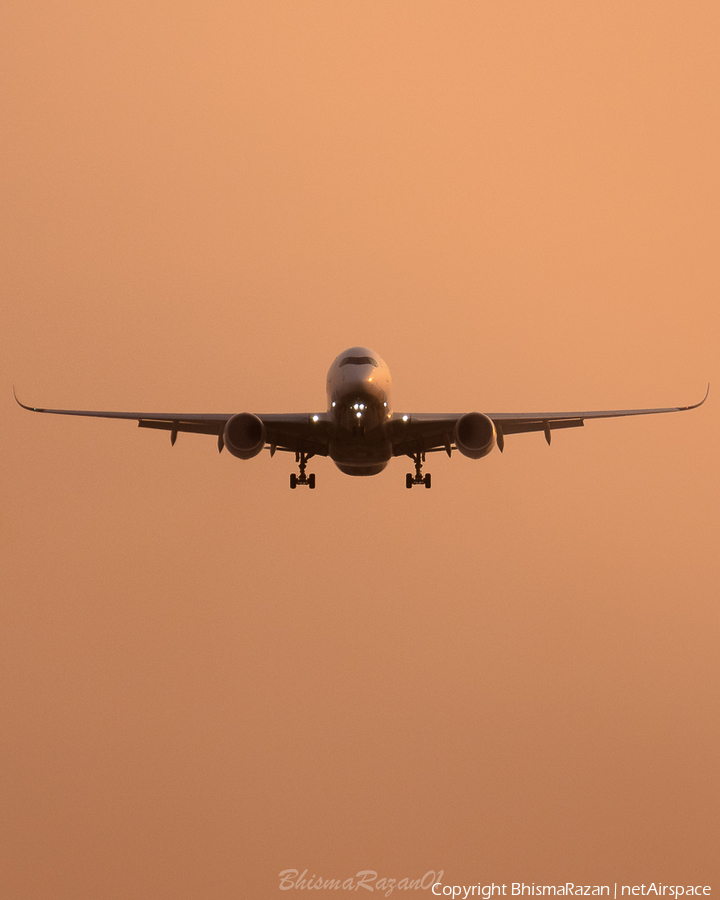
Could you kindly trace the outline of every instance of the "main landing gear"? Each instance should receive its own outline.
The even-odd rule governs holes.
[[[300,472],[298,476],[293,472],[290,477],[290,488],[295,490],[298,485],[307,485],[311,490],[315,488],[315,474],[306,475],[305,471],[308,459],[313,455],[298,451],[296,454],[296,463],[298,463]]]
[[[431,475],[428,473],[422,476],[422,466],[425,460],[425,452],[419,452],[414,454],[409,454],[414,461],[416,471],[414,477],[410,472],[406,476],[406,488],[410,489],[415,485],[424,485],[426,489],[431,489]]]

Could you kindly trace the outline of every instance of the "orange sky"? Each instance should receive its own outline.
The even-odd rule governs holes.
[[[280,896],[278,872],[289,867],[343,880],[366,868],[397,879],[443,869],[445,883],[702,883],[720,892],[718,657],[720,225],[720,8],[714,2],[532,2],[57,3],[11,0],[2,31],[2,270],[0,608],[0,895],[10,898],[226,900]],[[357,343],[373,347],[391,365],[396,410],[489,412],[689,404],[715,385],[703,409],[681,415],[591,424],[553,436],[517,435],[483,461],[432,456],[433,490],[406,492],[402,459],[372,479],[348,479],[327,460],[313,460],[318,490],[289,492],[290,457],[237,461],[204,436],[155,434],[128,423],[32,416],[13,404],[12,383],[25,403],[68,407],[221,412],[322,410],[326,369],[340,350]]]

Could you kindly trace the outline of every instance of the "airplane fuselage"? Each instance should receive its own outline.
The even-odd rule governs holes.
[[[352,347],[340,354],[333,362],[327,374],[327,390],[328,418],[332,424],[328,455],[344,474],[363,476],[377,474],[383,470],[392,456],[392,445],[388,427],[392,415],[391,398],[391,378],[388,366],[376,353],[366,347]]]

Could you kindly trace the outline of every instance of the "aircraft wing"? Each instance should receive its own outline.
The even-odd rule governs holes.
[[[22,403],[15,394],[16,402],[24,409],[41,413],[103,418],[136,420],[139,427],[170,431],[173,445],[179,432],[207,434],[217,436],[219,451],[224,447],[223,436],[226,424],[235,414],[158,413],[59,409],[32,407]],[[327,414],[295,414],[256,414],[265,426],[266,442],[273,453],[277,449],[295,452],[301,450],[311,455],[328,455]]]
[[[522,413],[486,413],[496,427],[498,448],[503,451],[505,435],[537,431],[543,431],[549,445],[551,431],[556,429],[583,426],[586,419],[612,418],[684,411],[697,408],[706,401],[709,391],[709,386],[702,400],[692,405],[675,407],[636,409]],[[394,456],[443,450],[449,453],[454,447],[455,424],[464,414],[394,414],[391,423]]]

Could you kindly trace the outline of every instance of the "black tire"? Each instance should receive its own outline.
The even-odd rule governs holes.
[[[297,483],[297,475],[293,472],[290,476],[290,488],[292,489],[296,489]]]
[[[424,484],[426,489],[430,489],[431,487],[431,474],[429,473],[424,476]]]
[[[314,488],[315,490],[315,474],[313,473],[308,476],[308,481],[309,489],[313,490]]]
[[[412,474],[408,473],[406,476],[406,487],[407,489],[411,489],[413,485],[413,478]]]

